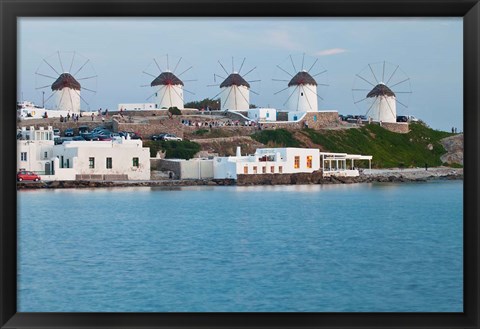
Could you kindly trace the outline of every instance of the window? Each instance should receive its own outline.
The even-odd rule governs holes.
[[[112,159],[111,157],[107,157],[106,160],[106,168],[108,169],[112,169]]]
[[[89,157],[89,167],[90,169],[94,169],[95,167],[95,158],[93,157]]]
[[[44,159],[47,159],[48,155],[48,152],[44,152]]]
[[[267,112],[266,115],[267,118],[269,118],[269,112]]]
[[[131,160],[133,160],[133,167],[139,167],[139,158],[137,157],[135,157]]]
[[[265,174],[266,172],[266,168],[264,165],[262,168],[262,173]]]
[[[60,161],[60,168],[64,168],[64,156],[61,156]]]
[[[312,168],[312,156],[307,156],[307,168]]]
[[[279,166],[279,173],[283,173],[283,166]]]
[[[70,168],[70,166],[69,159],[66,159],[66,168]]]
[[[270,169],[271,173],[274,173],[274,166],[271,166]]]
[[[257,174],[257,166],[254,166],[253,169],[253,173],[256,174]]]
[[[303,94],[305,93],[301,92],[301,96],[305,95]]]
[[[248,166],[244,166],[244,174],[248,174]]]
[[[21,161],[27,161],[27,152],[21,152]]]
[[[300,156],[295,156],[294,159],[294,168],[297,169],[300,167]]]

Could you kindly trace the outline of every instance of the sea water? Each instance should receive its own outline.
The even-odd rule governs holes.
[[[463,312],[463,181],[431,181],[419,183],[389,183],[334,185],[224,187],[126,188],[22,190],[18,192],[18,312],[27,312],[344,312]]]

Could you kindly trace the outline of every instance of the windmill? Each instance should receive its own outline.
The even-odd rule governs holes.
[[[57,52],[43,59],[36,72],[36,89],[42,92],[43,106],[62,111],[68,111],[72,113],[79,113],[82,106],[82,101],[89,109],[89,104],[87,99],[96,94],[97,76],[89,59],[76,52],[63,52],[57,51]],[[45,100],[45,91],[49,89],[51,92]],[[87,92],[87,96],[82,95],[83,90]]]
[[[250,107],[250,91],[258,96],[258,93],[250,89],[251,87],[250,83],[258,82],[261,80],[247,80],[246,76],[253,72],[257,68],[254,67],[242,75],[241,73],[247,58],[243,58],[243,59],[238,70],[235,70],[235,60],[232,56],[232,68],[230,74],[220,60],[218,62],[225,73],[225,76],[217,74],[214,74],[214,82],[217,82],[217,78],[221,78],[223,80],[220,84],[208,85],[211,86],[220,86],[221,91],[211,99],[216,99],[216,97],[220,96],[221,102],[221,110],[226,111],[247,111]]]
[[[318,99],[322,100],[324,99],[320,94],[324,92],[325,87],[328,87],[326,71],[318,62],[318,59],[305,58],[305,53],[301,56],[294,56],[290,55],[284,62],[276,66],[277,70],[272,81],[281,83],[283,88],[286,82],[288,86],[274,93],[274,95],[285,93],[287,97],[283,105],[288,112],[318,112]]]
[[[409,95],[412,93],[410,79],[401,69],[398,65],[384,61],[382,62],[368,64],[363,70],[356,74],[352,90],[353,102],[365,115],[374,121],[389,122],[396,122],[397,112],[397,103],[404,108],[408,108]]]
[[[170,58],[168,54],[154,59],[142,73],[154,78],[148,85],[144,85],[143,87],[151,87],[155,91],[147,99],[154,97],[156,109],[168,109],[172,107],[176,107],[179,109],[184,109],[184,91],[194,95],[194,93],[185,89],[183,84],[186,82],[196,81],[195,79],[189,78],[182,80],[184,75],[191,74],[193,66],[189,65],[182,57],[178,58]],[[169,65],[172,63],[176,64],[172,67]]]

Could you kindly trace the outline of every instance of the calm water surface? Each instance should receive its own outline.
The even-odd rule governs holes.
[[[23,312],[171,312],[249,311],[380,312],[463,312],[463,235],[463,181],[436,181],[422,183],[289,186],[259,187],[186,187],[171,189],[151,188],[73,189],[20,191],[18,215],[18,311]]]

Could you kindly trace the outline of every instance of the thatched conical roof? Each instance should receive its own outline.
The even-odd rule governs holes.
[[[77,90],[81,90],[81,86],[80,84],[71,74],[67,73],[62,73],[57,79],[51,86],[52,91],[61,90],[64,88],[69,88]]]
[[[292,78],[288,84],[289,88],[290,86],[305,85],[314,85],[316,86],[317,84],[315,80],[308,72],[304,71],[300,71]]]
[[[183,86],[184,84],[176,75],[171,72],[162,72],[160,75],[151,82],[151,86],[168,85],[181,85]]]
[[[380,83],[381,84],[378,84],[368,93],[366,97],[369,98],[371,98],[381,96],[391,96],[395,97],[396,96],[394,92],[384,84]]]
[[[240,86],[245,86],[248,88],[250,88],[250,84],[241,76],[237,73],[232,73],[220,84],[220,88],[227,87],[229,87],[233,85]]]

